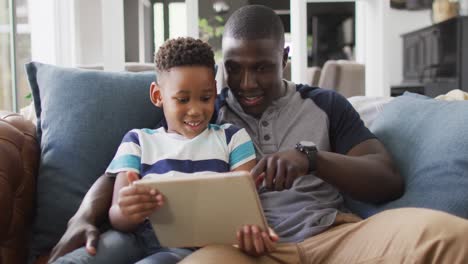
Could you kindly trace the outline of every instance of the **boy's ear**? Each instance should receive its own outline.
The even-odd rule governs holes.
[[[150,98],[153,104],[161,108],[162,106],[162,102],[161,91],[160,87],[155,83],[157,82],[152,82],[150,88]]]

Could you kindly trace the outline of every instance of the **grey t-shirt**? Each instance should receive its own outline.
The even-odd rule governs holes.
[[[358,114],[345,98],[333,91],[294,84],[285,80],[286,94],[272,103],[259,119],[246,114],[229,90],[224,90],[221,96],[222,105],[217,114],[217,123],[224,123],[229,122],[246,129],[253,141],[258,159],[265,155],[294,148],[295,144],[302,140],[312,141],[317,144],[318,150],[331,151],[344,154],[357,144],[367,139],[374,137],[364,125]],[[267,221],[280,237],[280,242],[299,242],[323,231],[333,224],[338,210],[345,210],[343,206],[343,198],[336,188],[310,173],[298,178],[290,189],[279,192],[275,191],[266,191],[263,187],[259,191],[261,201]]]

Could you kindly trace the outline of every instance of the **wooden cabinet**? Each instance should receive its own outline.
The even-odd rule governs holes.
[[[397,96],[407,90],[424,94],[430,96],[436,96],[447,92],[453,89],[460,89],[468,92],[468,17],[461,16],[418,30],[402,35],[403,43],[403,80],[401,84],[392,87],[392,96]]]

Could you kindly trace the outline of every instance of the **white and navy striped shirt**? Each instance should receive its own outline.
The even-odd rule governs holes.
[[[209,124],[208,128],[193,139],[188,139],[176,134],[166,132],[164,127],[156,129],[134,129],[128,132],[124,137],[112,161],[108,167],[105,173],[118,173],[124,171],[133,171],[139,174],[142,178],[149,176],[153,177],[168,176],[174,173],[181,174],[190,174],[212,172],[228,172],[255,158],[255,152],[253,144],[249,136],[246,131],[230,124],[218,125]]]

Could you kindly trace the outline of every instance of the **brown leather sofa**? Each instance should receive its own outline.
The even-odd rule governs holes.
[[[38,143],[36,137],[36,131],[33,123],[24,119],[21,115],[14,113],[0,111],[0,215],[0,264],[26,263],[28,244],[28,235],[30,231],[33,213],[36,177],[38,169],[40,152]]]

